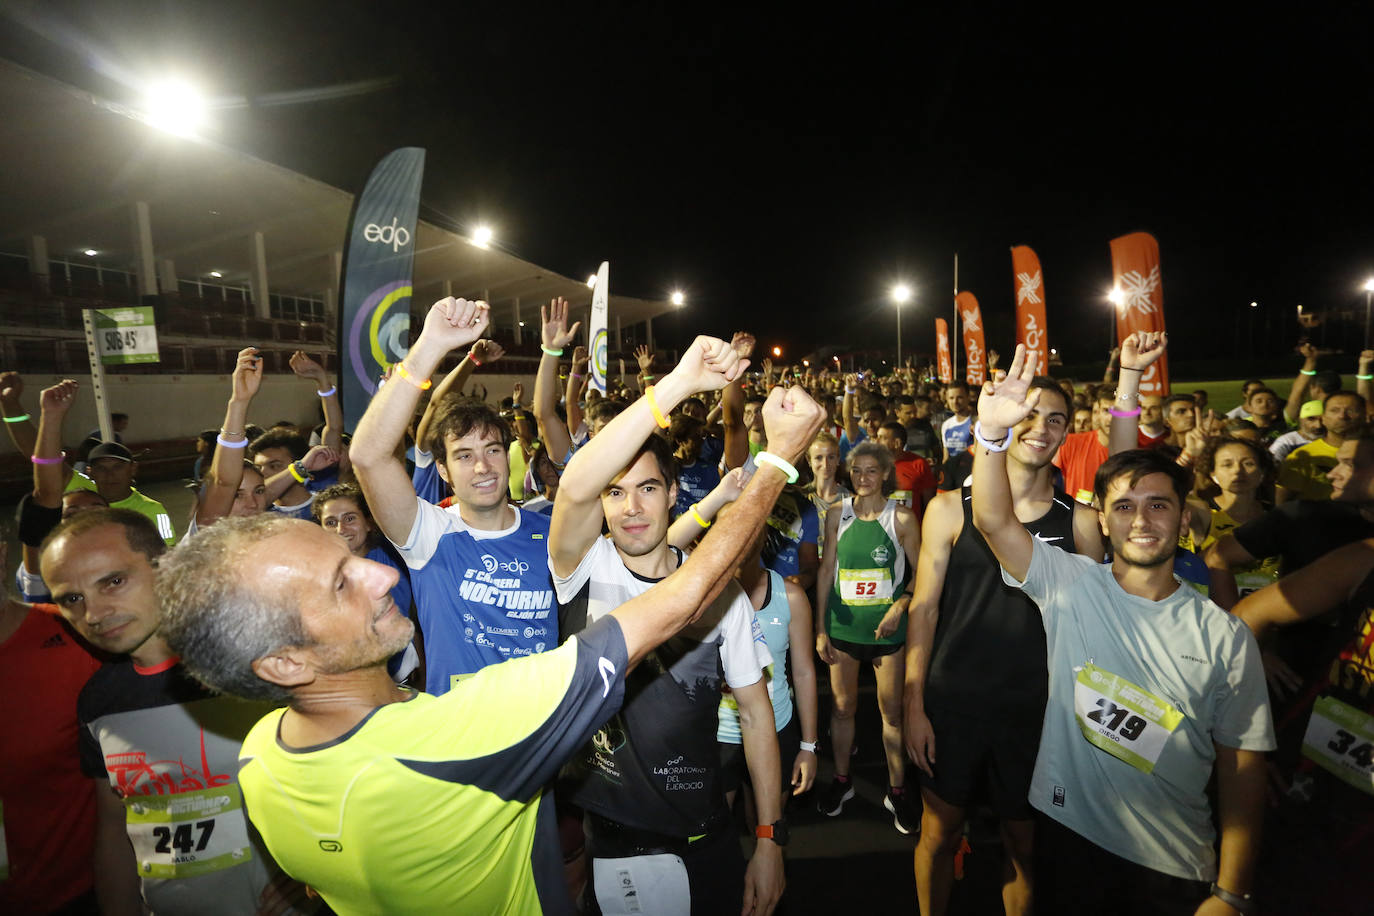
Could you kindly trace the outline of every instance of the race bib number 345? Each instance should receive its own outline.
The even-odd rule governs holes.
[[[222,870],[251,861],[251,853],[238,785],[229,784],[203,790],[172,795],[132,796],[125,798],[127,832],[134,849],[139,876],[147,878],[184,878]]]
[[[1083,736],[1096,747],[1145,773],[1151,773],[1169,737],[1184,717],[1168,703],[1123,678],[1089,663],[1079,669],[1075,684],[1075,715]]]
[[[1316,701],[1304,736],[1302,748],[1303,754],[1342,780],[1366,793],[1374,794],[1374,717],[1331,697],[1321,697]]]

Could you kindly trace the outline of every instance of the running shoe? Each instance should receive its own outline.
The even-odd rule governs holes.
[[[832,817],[840,814],[845,803],[854,797],[855,792],[852,780],[843,782],[834,778],[829,788],[819,800],[817,805],[819,812]]]
[[[895,828],[903,835],[920,834],[920,820],[912,810],[905,793],[894,793],[890,787],[884,798],[884,808],[893,815]]]

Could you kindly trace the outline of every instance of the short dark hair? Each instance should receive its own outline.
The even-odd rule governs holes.
[[[1174,394],[1166,398],[1163,405],[1166,410],[1174,403],[1185,402],[1196,407],[1196,402],[1192,396],[1187,394]]]
[[[912,396],[904,393],[896,395],[891,399],[894,404],[900,406],[915,406],[915,398]]]
[[[969,390],[969,386],[965,381],[955,380],[945,384],[945,391],[962,389],[967,393]]]
[[[1075,408],[1057,381],[1047,376],[1034,376],[1029,386],[1029,391],[1038,389],[1052,394],[1061,398],[1065,402],[1066,415],[1070,417]]]
[[[128,547],[145,555],[150,563],[155,565],[167,549],[166,543],[154,524],[149,518],[131,509],[117,508],[95,508],[75,514],[59,523],[41,543],[40,556],[58,539],[66,537],[78,537],[98,528],[113,525],[122,526]]]
[[[1329,395],[1341,391],[1343,383],[1340,375],[1336,371],[1328,369],[1319,371],[1310,380],[1310,384],[1319,387]]]
[[[423,444],[426,450],[432,453],[436,461],[443,463],[446,459],[447,440],[460,439],[476,431],[484,431],[498,434],[503,447],[509,447],[511,436],[509,427],[494,409],[485,404],[462,399],[455,395],[450,395],[441,400],[428,430],[428,442]]]
[[[1244,447],[1250,451],[1262,473],[1262,477],[1259,486],[1261,490],[1266,489],[1274,480],[1277,474],[1277,465],[1272,455],[1264,444],[1246,439],[1224,435],[1208,442],[1198,460],[1196,466],[1197,474],[1205,478],[1210,478],[1215,470],[1216,453],[1224,446],[1236,445]],[[1242,420],[1253,429],[1254,425]],[[1230,424],[1227,424],[1227,432],[1231,431]]]
[[[1167,475],[1182,507],[1192,486],[1191,473],[1177,464],[1174,458],[1156,449],[1132,449],[1110,456],[1099,466],[1094,479],[1094,493],[1101,508],[1106,509],[1105,500],[1108,488],[1112,482],[1122,476],[1129,475],[1129,485],[1133,487],[1146,475],[1161,473]]]
[[[602,420],[609,422],[625,410],[626,405],[619,401],[613,399],[603,398],[588,405],[587,409],[584,415],[588,424]]]
[[[904,443],[907,434],[904,426],[900,423],[892,421],[890,422],[885,422],[880,426],[880,430],[887,430],[895,436],[899,442]]]
[[[1252,390],[1246,398],[1247,401],[1259,394],[1266,393],[1278,399],[1278,394],[1272,389],[1266,386],[1262,386]]]
[[[690,404],[699,407],[704,410],[706,409],[706,404],[700,397],[692,396],[684,399],[679,405],[679,411]]]
[[[301,460],[309,450],[308,440],[297,432],[274,427],[253,440],[249,446],[250,453],[256,455],[269,448],[286,448],[294,460]]]
[[[678,481],[679,463],[673,452],[673,444],[664,436],[654,432],[649,436],[626,464],[626,469],[635,463],[646,453],[652,454],[657,463],[665,485],[670,487]]]
[[[337,499],[344,498],[352,500],[364,516],[372,523],[373,518],[362,490],[357,484],[349,483],[338,483],[328,487],[316,494],[311,504],[311,510],[316,523],[322,524],[325,505],[330,501]]]
[[[110,416],[112,422],[122,421],[127,421],[129,417],[128,413],[118,412],[113,412]]]
[[[1364,397],[1356,392],[1350,391],[1336,391],[1329,394],[1323,402],[1323,412],[1330,400],[1336,397],[1343,397],[1350,398],[1358,402],[1358,406],[1361,414],[1365,413],[1367,406]]]
[[[672,417],[666,437],[676,446],[703,436],[705,431],[705,423],[701,420],[686,414],[676,413]]]

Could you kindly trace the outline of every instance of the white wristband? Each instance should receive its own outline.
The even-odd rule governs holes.
[[[799,474],[796,468],[784,459],[768,451],[761,451],[754,456],[755,464],[770,464],[786,475],[788,484],[794,484],[798,480]]]
[[[815,753],[818,748],[818,744],[814,742],[801,741],[799,744],[800,750]]]
[[[975,422],[973,429],[973,435],[977,442],[990,452],[1001,452],[1005,451],[1009,448],[1011,441],[1011,430],[1008,430],[999,444],[994,444],[983,437],[981,433],[981,426],[980,422]]]

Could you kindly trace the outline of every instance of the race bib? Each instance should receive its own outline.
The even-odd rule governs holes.
[[[223,870],[246,863],[252,858],[238,785],[232,783],[203,790],[172,795],[142,795],[126,797],[126,829],[134,850],[138,873],[143,878],[185,878]]]
[[[1303,739],[1302,750],[1304,755],[1345,782],[1366,793],[1374,794],[1374,717],[1332,697],[1321,697],[1316,701]]]
[[[1166,702],[1124,679],[1090,663],[1077,670],[1074,695],[1075,715],[1083,736],[1096,747],[1145,773],[1151,773],[1169,737],[1185,717]]]
[[[885,568],[876,569],[839,569],[838,574],[838,583],[842,602],[851,606],[861,606],[891,604],[893,600],[893,582],[890,569]]]
[[[691,909],[691,897],[689,879],[683,860],[672,853],[609,859],[593,858],[593,887],[597,902],[604,916],[632,916],[636,914],[653,914],[657,916],[689,916]]]

